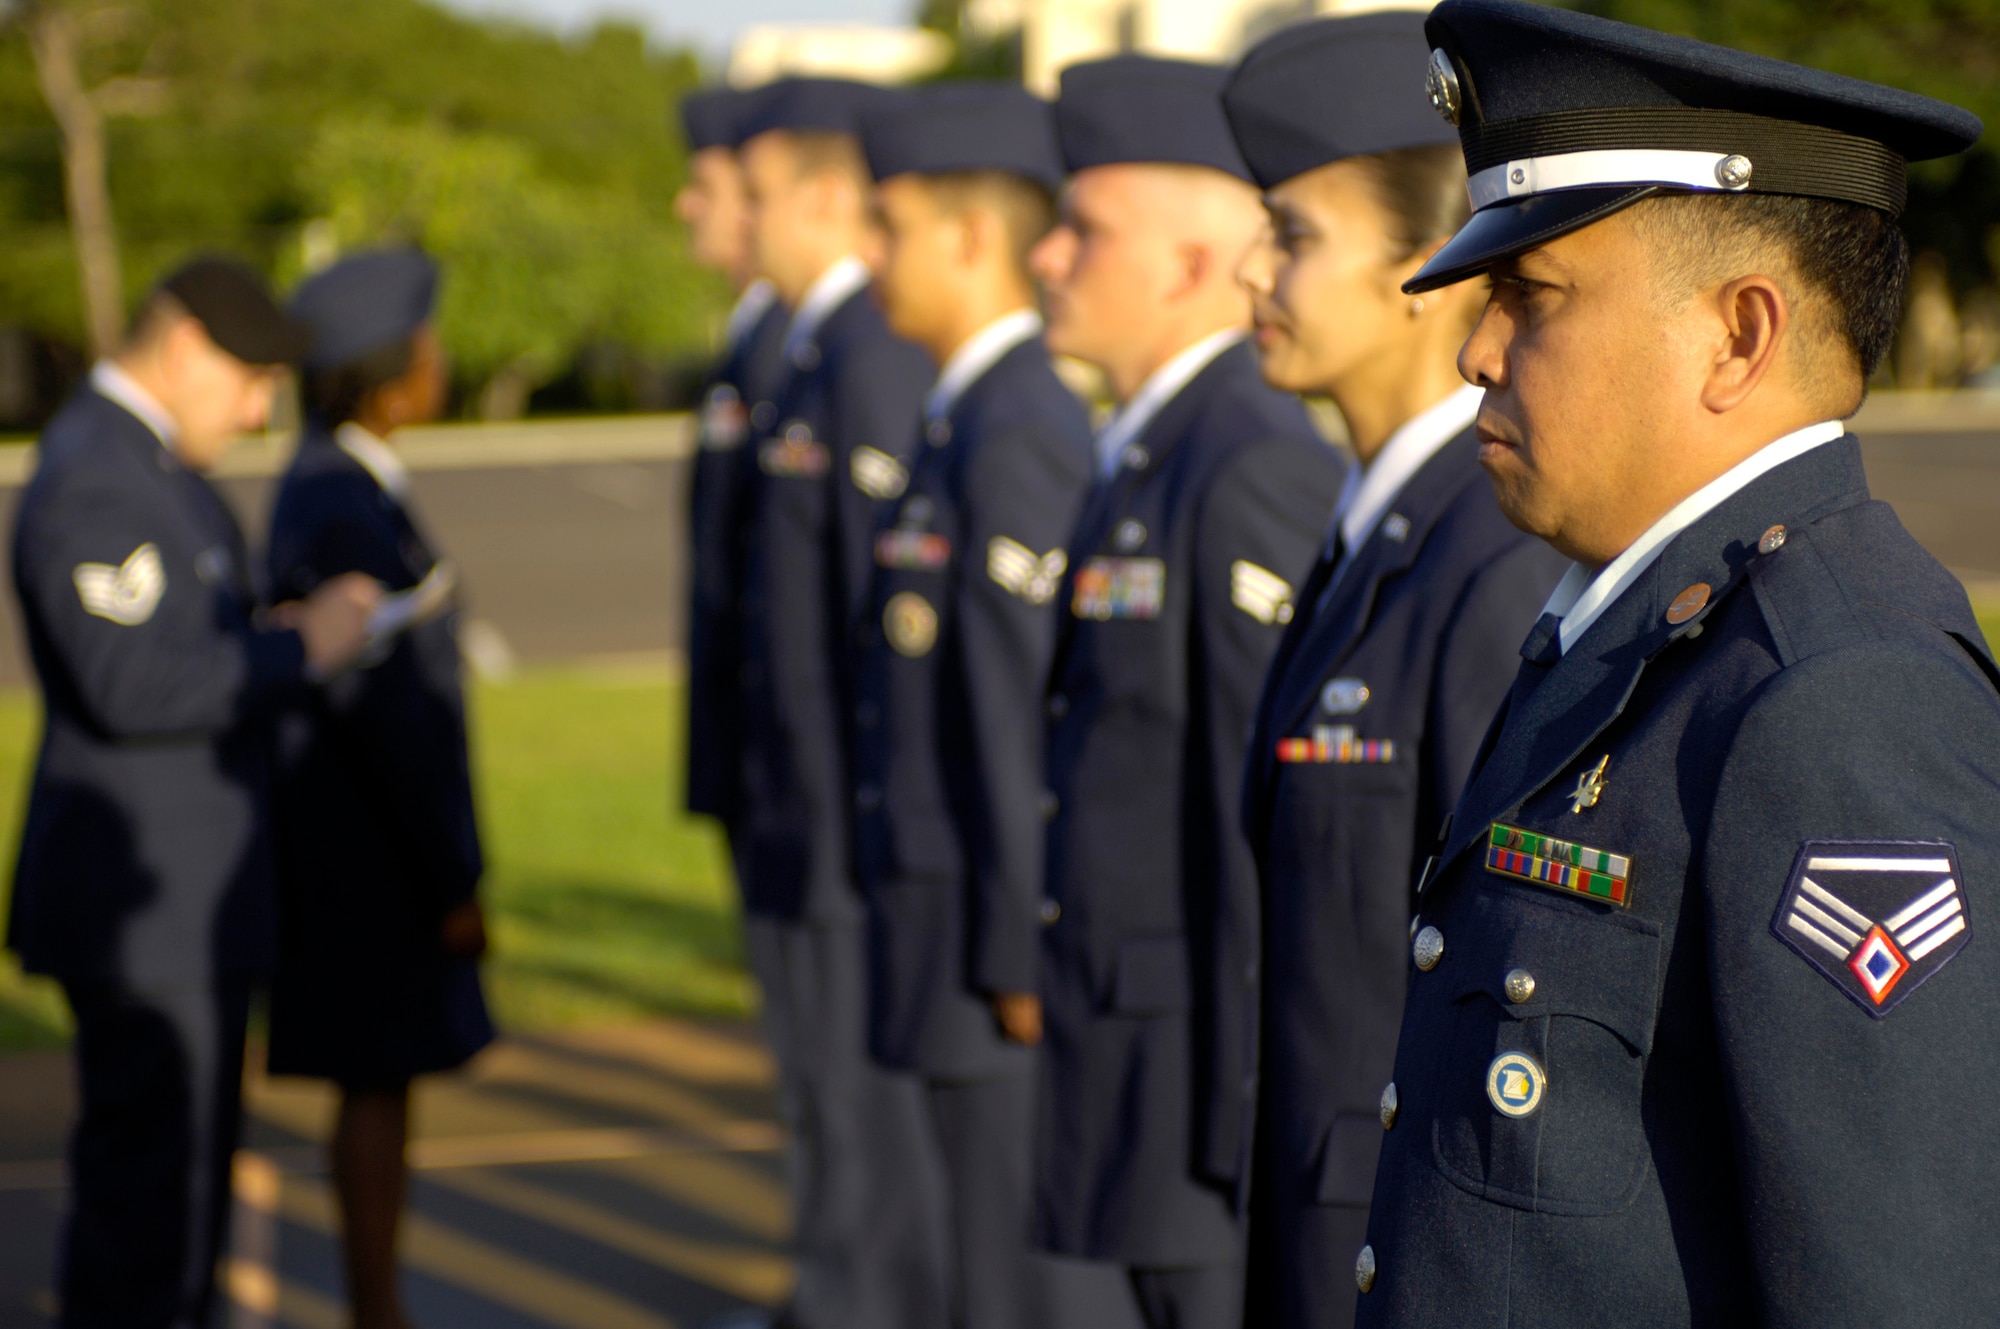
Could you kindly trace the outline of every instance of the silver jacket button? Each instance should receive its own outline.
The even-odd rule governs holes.
[[[1364,1245],[1357,1258],[1355,1266],[1355,1278],[1358,1289],[1363,1293],[1369,1292],[1373,1287],[1377,1271],[1376,1259],[1371,1245]]]
[[[1439,964],[1444,950],[1444,937],[1436,927],[1426,925],[1416,934],[1412,949],[1413,962],[1420,971],[1429,972]]]
[[[1523,968],[1513,968],[1505,976],[1503,982],[1504,990],[1508,999],[1515,1004],[1525,1003],[1532,998],[1536,989],[1536,981],[1533,975]]]
[[[1396,1121],[1399,1109],[1399,1097],[1396,1084],[1392,1081],[1385,1086],[1380,1099],[1379,1115],[1384,1130],[1392,1128]]]

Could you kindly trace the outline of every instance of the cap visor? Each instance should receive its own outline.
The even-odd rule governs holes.
[[[1523,253],[1571,231],[1578,230],[1658,191],[1656,185],[1577,189],[1543,194],[1511,203],[1493,205],[1478,212],[1401,288],[1407,294],[1418,294],[1451,285],[1481,273],[1497,261]]]

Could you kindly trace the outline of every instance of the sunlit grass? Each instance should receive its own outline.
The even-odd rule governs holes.
[[[711,824],[680,816],[682,691],[663,670],[611,672],[551,668],[475,687],[472,698],[474,742],[488,871],[484,887],[495,946],[486,970],[488,996],[503,1027],[525,1029],[664,1013],[739,1015],[754,1010],[754,991],[742,968],[733,892],[722,838]],[[0,901],[10,873],[39,717],[31,693],[0,692]],[[54,984],[22,975],[11,954],[0,958],[0,1047],[48,1046],[62,1043],[70,1032],[66,1007]]]

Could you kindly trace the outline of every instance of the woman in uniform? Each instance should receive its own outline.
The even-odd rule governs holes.
[[[1482,395],[1459,378],[1455,357],[1485,298],[1471,283],[1409,298],[1399,288],[1467,217],[1467,190],[1457,134],[1425,99],[1422,74],[1428,55],[1421,13],[1387,12],[1295,25],[1246,54],[1223,96],[1232,129],[1264,195],[1271,226],[1237,271],[1252,296],[1264,376],[1274,387],[1329,396],[1346,419],[1355,456],[1321,559],[1302,589],[1261,699],[1246,781],[1246,825],[1259,869],[1262,941],[1258,1103],[1253,1142],[1247,1323],[1266,1329],[1332,1329],[1351,1325],[1376,1156],[1397,1104],[1389,1082],[1401,1019],[1415,878],[1440,821],[1453,807],[1479,744],[1516,671],[1519,649],[1564,561],[1505,521],[1479,463],[1473,423]]]
[[[306,428],[275,505],[269,543],[270,577],[278,600],[296,598],[343,572],[364,571],[390,591],[360,666],[334,678],[281,723],[277,802],[282,948],[272,998],[270,1071],[331,1079],[342,1091],[330,1162],[341,1213],[354,1329],[404,1329],[396,1276],[396,1234],[405,1191],[409,1087],[414,1076],[459,1067],[493,1038],[475,967],[486,942],[476,889],[483,869],[470,782],[451,571],[416,520],[404,467],[390,442],[399,428],[436,418],[445,392],[445,365],[431,318],[438,272],[423,254],[406,250],[357,254],[306,281],[294,295],[290,311],[315,332],[302,377]]]

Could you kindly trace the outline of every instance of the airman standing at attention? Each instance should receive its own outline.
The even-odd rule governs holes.
[[[688,227],[691,257],[698,263],[722,274],[739,296],[725,327],[723,353],[705,383],[690,488],[690,576],[686,809],[713,817],[732,829],[739,806],[739,755],[743,735],[738,674],[741,625],[738,617],[746,491],[758,474],[744,459],[744,443],[774,423],[772,399],[786,374],[781,351],[790,316],[769,281],[757,275],[749,234],[749,215],[738,149],[758,92],[720,87],[687,94],[680,107],[689,153],[687,182],[675,197],[674,211]]]
[[[364,645],[381,588],[363,573],[334,578],[260,622],[253,572],[236,519],[204,477],[241,433],[263,425],[282,366],[307,350],[308,335],[278,310],[259,277],[233,260],[205,258],[173,272],[144,302],[125,347],[101,364],[43,433],[38,467],[16,513],[14,581],[46,714],[13,886],[8,941],[28,971],[59,979],[75,1016],[80,1115],[69,1148],[71,1208],[59,1267],[60,1323],[79,1329],[196,1329],[209,1323],[217,1258],[226,1241],[250,989],[274,958],[269,748],[277,704],[351,661]]]
[[[742,149],[755,262],[793,313],[782,348],[790,373],[777,395],[773,427],[755,438],[742,589],[741,703],[745,720],[741,807],[733,840],[745,907],[746,948],[764,994],[766,1025],[789,1090],[796,1155],[798,1290],[782,1321],[812,1329],[930,1329],[946,1320],[942,1186],[917,1078],[877,1066],[867,1055],[867,973],[862,901],[853,874],[849,731],[853,709],[851,649],[873,569],[875,530],[886,503],[903,492],[933,369],[921,349],[892,335],[867,290],[878,234],[870,219],[873,185],[857,134],[861,113],[900,101],[890,90],[837,80],[796,79],[768,88],[748,122]]]
[[[1479,466],[1472,424],[1481,393],[1459,379],[1454,358],[1485,296],[1470,282],[1412,298],[1399,289],[1466,219],[1465,174],[1455,137],[1407,74],[1427,57],[1420,13],[1390,12],[1296,24],[1252,49],[1234,74],[1222,99],[1247,163],[1263,186],[1271,225],[1238,270],[1252,297],[1266,381],[1291,391],[1327,393],[1346,419],[1356,457],[1319,562],[1307,580],[1264,689],[1247,777],[1245,821],[1261,875],[1262,991],[1245,1322],[1267,1329],[1346,1329],[1354,1315],[1351,1263],[1363,1243],[1381,1131],[1378,1100],[1395,1054],[1415,879],[1436,827],[1453,805],[1510,678],[1519,642],[1564,567],[1558,554],[1506,521]]]
[[[1969,113],[1913,94],[1565,11],[1507,0],[1446,0],[1428,18],[1432,97],[1460,132],[1476,214],[1404,289],[1422,294],[1486,271],[1493,291],[1459,365],[1486,393],[1477,421],[1482,460],[1508,517],[1575,561],[1528,637],[1515,683],[1441,840],[1412,924],[1412,971],[1368,1233],[1356,1268],[1361,1326],[1927,1326],[2000,1323],[1987,1239],[2000,1212],[2000,950],[1983,931],[2000,918],[2000,680],[1961,587],[1868,492],[1858,443],[1842,431],[1897,327],[1908,257],[1897,223],[1909,162],[1961,152],[1981,131]]]
[[[1234,1209],[1245,1106],[1242,1024],[1254,1016],[1255,872],[1239,820],[1245,744],[1263,675],[1333,507],[1342,469],[1298,402],[1264,385],[1246,337],[1250,304],[1232,274],[1263,218],[1220,107],[1222,69],[1178,61],[1122,57],[1066,70],[1055,114],[1071,177],[1058,226],[1033,255],[1048,294],[1048,347],[1100,366],[1121,406],[1096,442],[1097,487],[1072,538],[1057,603],[1061,621],[1048,695],[1047,883],[1038,991],[996,995],[1002,1025],[1022,1043],[1046,1037],[1038,1131],[1036,1234],[1047,1249],[1125,1268],[1151,1326],[1232,1327],[1241,1313],[1241,1236]]]
[[[862,127],[886,238],[874,286],[892,329],[924,348],[938,367],[908,485],[874,539],[874,584],[861,627],[856,706],[856,856],[870,917],[871,1050],[883,1064],[924,1076],[931,1131],[946,1165],[954,1271],[952,1324],[970,1329],[1043,1329],[1062,1323],[1058,1279],[1089,1276],[1030,1253],[1034,1053],[1002,1035],[989,1004],[991,993],[1033,989],[1042,891],[1042,733],[1036,724],[1052,650],[1067,541],[1090,479],[1089,416],[1050,367],[1026,256],[1051,226],[1064,169],[1049,105],[1013,85],[956,85],[923,90],[910,105],[867,117]]]

